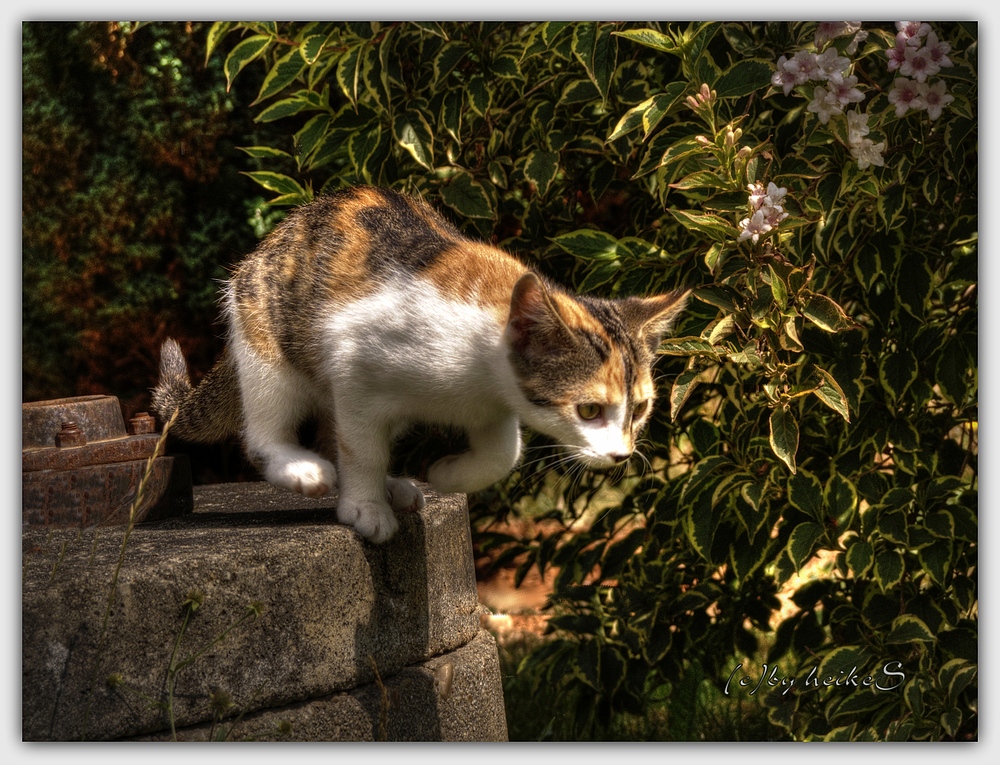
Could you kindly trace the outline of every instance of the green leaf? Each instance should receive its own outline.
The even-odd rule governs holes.
[[[352,104],[356,105],[358,101],[359,84],[361,80],[361,51],[362,47],[360,44],[352,47],[338,60],[335,76],[337,83],[344,94]]]
[[[802,315],[811,321],[815,325],[828,332],[837,332],[851,326],[852,322],[847,318],[846,314],[838,304],[824,295],[812,294],[808,298],[801,311]]]
[[[484,187],[469,174],[461,171],[451,179],[446,185],[442,186],[440,191],[443,202],[462,216],[467,218],[492,220],[494,216],[493,208]]]
[[[254,146],[250,147],[237,147],[242,151],[255,158],[266,159],[290,159],[291,155],[284,151],[272,147],[264,146]]]
[[[351,134],[348,140],[348,155],[351,161],[359,175],[365,176],[369,161],[378,148],[381,137],[381,128],[376,122],[371,129],[355,132]]]
[[[738,62],[724,72],[716,82],[713,88],[719,98],[734,98],[746,96],[756,92],[766,90],[771,83],[771,79],[774,73],[773,64],[768,61],[748,59]]]
[[[264,52],[271,43],[271,38],[261,35],[254,35],[240,41],[227,56],[224,66],[227,82],[227,91],[231,88],[232,83],[239,72]]]
[[[480,116],[485,116],[491,104],[492,98],[492,90],[486,82],[484,77],[477,75],[472,78],[467,87],[468,104],[470,108]]]
[[[694,498],[706,487],[709,480],[716,472],[724,468],[731,468],[733,464],[732,460],[725,456],[715,455],[706,457],[694,465],[690,472],[681,493],[681,502],[684,503]]]
[[[686,82],[674,82],[667,85],[663,93],[653,96],[649,101],[649,106],[642,114],[642,124],[644,133],[643,140],[647,139],[658,126],[664,117],[673,110],[677,104],[682,102],[686,89]]]
[[[884,354],[880,361],[879,376],[880,382],[893,401],[899,401],[918,376],[918,365],[916,359],[911,351],[902,349]]]
[[[773,410],[770,416],[770,444],[774,452],[788,467],[792,474],[796,473],[795,456],[798,446],[799,430],[798,424],[794,416],[784,405]]]
[[[897,219],[902,213],[906,203],[904,187],[898,184],[890,186],[883,190],[879,196],[877,205],[878,213],[883,222],[886,231],[891,231],[894,226]]]
[[[295,144],[297,148],[300,163],[305,159],[309,158],[326,135],[331,121],[331,115],[322,113],[314,116],[295,136]]]
[[[935,638],[934,634],[924,622],[916,616],[911,614],[902,614],[893,621],[891,632],[885,639],[886,644],[892,644],[916,642],[934,642]]]
[[[616,68],[617,56],[617,43],[608,26],[592,22],[580,22],[574,26],[572,45],[572,51],[583,66],[589,77],[600,93],[603,100],[607,100],[611,80]]]
[[[860,579],[874,562],[874,553],[872,545],[869,542],[861,540],[854,543],[848,550],[846,556],[846,560],[856,580]]]
[[[718,355],[710,343],[697,337],[669,337],[662,340],[658,350],[659,354],[683,356],[702,354],[717,360]]]
[[[212,54],[222,40],[235,26],[235,22],[229,22],[217,21],[212,24],[207,34],[206,43],[205,65],[210,59]]]
[[[255,122],[265,123],[270,122],[297,114],[303,110],[309,108],[314,108],[312,103],[307,99],[297,95],[290,98],[279,100],[270,105],[259,113],[255,118]]]
[[[952,568],[953,546],[951,541],[946,539],[940,539],[930,545],[922,548],[916,553],[923,568],[934,582],[941,586],[946,586],[948,575]]]
[[[328,39],[327,35],[319,34],[315,34],[307,37],[300,45],[300,50],[305,62],[309,65],[314,64],[318,59]]]
[[[471,51],[468,45],[459,41],[453,41],[445,44],[433,59],[433,82],[436,87],[454,70],[456,66],[468,57]]]
[[[664,52],[672,53],[679,56],[682,52],[675,44],[672,38],[662,33],[652,29],[638,29],[613,32],[615,35],[647,47]]]
[[[901,581],[905,569],[903,559],[900,553],[894,550],[882,551],[876,555],[874,572],[876,580],[884,592]]]
[[[824,491],[824,499],[828,515],[833,518],[838,520],[840,526],[847,526],[857,507],[857,492],[850,480],[835,471],[829,478]]]
[[[796,525],[791,534],[787,546],[788,553],[796,568],[800,568],[811,556],[816,544],[825,533],[824,525],[811,521],[807,521]]]
[[[701,369],[697,367],[690,367],[676,377],[671,388],[670,397],[670,412],[671,420],[675,420],[684,405],[696,386],[698,377],[701,373]]]
[[[282,174],[270,171],[254,171],[243,173],[268,190],[284,195],[295,194],[300,194],[304,196],[306,193],[302,186],[292,178]]]
[[[620,119],[610,134],[606,137],[606,142],[609,143],[633,131],[642,125],[645,112],[653,101],[653,98],[651,98],[628,110]],[[588,81],[586,81],[588,85],[593,85]]]
[[[259,93],[254,103],[259,103],[278,93],[294,81],[303,71],[306,67],[306,63],[299,48],[294,48],[276,61],[274,65],[266,76]]]
[[[618,255],[618,240],[609,234],[595,229],[580,229],[549,239],[568,253],[582,259],[593,259],[614,260]]]
[[[573,80],[566,84],[562,91],[558,102],[560,106],[584,103],[595,100],[601,96],[593,83],[588,79]]]
[[[397,116],[393,124],[393,133],[396,141],[424,168],[430,169],[434,166],[433,143],[433,131],[421,112],[412,111]]]
[[[835,648],[827,653],[823,658],[817,670],[815,677],[821,684],[829,678],[831,683],[850,675],[852,670],[863,671],[870,662],[869,652],[862,647],[849,645]]]
[[[821,375],[821,381],[819,387],[812,392],[825,404],[843,417],[846,422],[850,422],[848,402],[844,392],[832,374],[821,368],[815,367],[816,371]]]
[[[536,187],[538,194],[544,198],[548,191],[559,170],[559,153],[538,149],[530,153],[524,166],[525,179]]]
[[[502,54],[493,59],[490,65],[490,70],[496,75],[501,78],[509,79],[518,78],[523,78],[518,59],[511,55],[506,54]]]
[[[819,522],[825,520],[823,509],[823,491],[821,483],[817,477],[807,469],[801,469],[788,478],[786,485],[789,503],[795,508],[808,515]]]
[[[734,238],[738,235],[737,229],[724,219],[718,216],[707,213],[699,213],[672,208],[668,211],[687,229],[708,235],[714,239],[723,240]]]

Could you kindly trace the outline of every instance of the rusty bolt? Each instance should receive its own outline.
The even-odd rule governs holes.
[[[84,446],[87,442],[86,437],[84,433],[75,422],[64,422],[60,431],[56,434],[55,439],[56,446],[60,448],[75,447]]]
[[[129,424],[128,431],[130,435],[140,435],[155,433],[155,419],[146,412],[141,412],[129,419]]]

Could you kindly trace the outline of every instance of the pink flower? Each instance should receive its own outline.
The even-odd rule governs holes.
[[[904,21],[896,22],[897,31],[906,34],[906,44],[912,46],[919,47],[922,43],[922,38],[926,36],[931,30],[930,25],[924,22]]]
[[[864,100],[865,97],[863,93],[855,87],[857,83],[857,77],[852,75],[843,79],[841,83],[835,85],[831,90],[832,95],[842,107],[846,106],[850,103],[858,103]]]
[[[743,241],[749,238],[755,243],[759,240],[760,236],[766,234],[771,230],[771,226],[766,222],[763,210],[759,210],[751,217],[743,219],[740,223],[740,230],[739,241]]]
[[[777,70],[772,77],[771,82],[774,86],[782,88],[787,97],[798,82],[797,83],[798,76],[793,72],[784,67],[787,60],[785,56],[781,56],[778,61]]]
[[[861,22],[821,22],[818,27],[815,36],[815,44],[817,48],[821,48],[829,41],[837,37],[843,36],[856,33],[861,27]]]
[[[951,47],[949,43],[944,41],[939,41],[937,34],[933,31],[928,34],[925,46],[925,50],[929,50],[930,59],[940,67],[951,67],[953,64],[946,54],[951,51]]]
[[[918,83],[918,92],[921,100],[925,104],[929,119],[932,121],[936,120],[941,114],[943,108],[948,104],[954,100],[954,96],[946,92],[948,87],[943,80],[938,80],[932,84],[922,83]]]
[[[748,199],[751,206],[756,210],[760,209],[767,194],[761,182],[756,182],[748,185],[748,189],[750,192]]]
[[[886,49],[885,53],[889,60],[887,69],[890,71],[896,71],[901,67],[905,60],[906,42],[907,38],[904,32],[899,32],[896,36],[896,42],[893,48]]]
[[[915,77],[918,82],[925,82],[928,76],[935,74],[940,70],[940,66],[931,59],[931,51],[927,47],[919,48],[907,47],[905,53],[905,59],[899,71],[903,75],[907,77]]]
[[[892,90],[888,93],[888,101],[895,106],[896,117],[902,117],[909,109],[922,110],[926,106],[921,96],[917,82],[904,77],[897,77],[894,81]]]

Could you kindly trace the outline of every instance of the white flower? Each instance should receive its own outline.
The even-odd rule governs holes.
[[[869,118],[869,114],[855,110],[847,113],[848,131],[848,140],[850,147],[860,143],[863,138],[869,133],[869,128],[867,123]]]
[[[907,39],[905,32],[899,32],[896,36],[896,42],[893,48],[886,49],[885,53],[889,61],[887,67],[889,71],[896,71],[901,67],[905,60],[906,43]]]
[[[884,161],[882,154],[885,149],[885,141],[875,144],[871,139],[863,138],[856,145],[852,145],[850,150],[852,155],[857,161],[859,169],[866,169],[869,165],[884,166]]]
[[[898,31],[906,35],[906,44],[911,46],[918,47],[922,44],[922,38],[932,31],[930,25],[924,22],[904,21],[900,21],[895,23]]]
[[[792,90],[798,82],[798,75],[794,72],[788,70],[785,66],[787,60],[785,56],[781,56],[778,61],[777,66],[777,70],[772,77],[771,82],[774,86],[782,88],[786,97]]]
[[[858,147],[852,148],[852,154],[857,160],[859,169],[865,169],[870,165],[882,167],[884,163],[883,155],[886,145],[884,141],[876,144],[870,139],[865,138]]]
[[[749,238],[756,244],[760,236],[768,233],[771,229],[770,225],[766,222],[764,212],[759,210],[751,217],[743,219],[740,223],[741,232],[739,236],[739,241],[743,241]]]
[[[803,50],[795,53],[791,59],[786,61],[782,65],[779,58],[779,64],[781,64],[785,70],[796,76],[796,84],[802,84],[810,80],[817,80],[824,79],[817,66],[817,59],[816,55],[808,51]]]
[[[849,56],[853,56],[857,51],[859,44],[868,39],[868,32],[864,30],[858,30],[852,40],[845,49],[845,51]]]
[[[850,61],[847,57],[840,56],[836,48],[831,47],[826,49],[823,53],[816,56],[816,64],[821,74],[821,78],[838,85],[842,80],[850,65]]]
[[[900,74],[909,77],[913,77],[919,82],[925,82],[928,76],[936,74],[940,70],[940,66],[931,59],[931,50],[925,47],[919,49],[907,46],[904,56],[904,61],[899,70]]]
[[[748,189],[750,192],[748,199],[750,204],[754,210],[759,210],[767,194],[761,182],[756,182],[748,185]]]
[[[787,192],[787,187],[777,187],[774,182],[769,182],[766,194],[762,200],[763,206],[770,207],[775,207],[780,210]]]
[[[948,93],[946,83],[942,80],[937,80],[933,84],[919,83],[917,86],[919,97],[924,104],[928,113],[928,117],[932,121],[936,120],[941,114],[943,107],[954,100],[954,96]]]
[[[840,114],[843,110],[835,92],[829,91],[825,88],[821,86],[817,86],[814,91],[814,99],[807,105],[807,110],[817,114],[821,124],[826,125],[833,114]]]
[[[903,117],[909,109],[921,110],[927,107],[921,96],[917,82],[904,77],[897,77],[893,83],[893,87],[888,94],[888,101],[895,106],[896,117]]]
[[[951,52],[951,47],[949,43],[944,41],[940,41],[936,33],[932,31],[927,36],[925,47],[929,52],[930,59],[940,67],[949,67],[953,66],[953,62],[948,58],[947,53]]]

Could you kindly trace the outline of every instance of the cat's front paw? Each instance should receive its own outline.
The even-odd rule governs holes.
[[[273,484],[302,494],[309,497],[319,497],[328,494],[336,485],[336,472],[334,466],[326,460],[317,457],[313,459],[296,459],[270,465],[265,472],[265,477],[267,481]]]
[[[363,537],[377,544],[388,541],[397,531],[399,525],[391,507],[386,503],[369,500],[354,500],[341,498],[337,510],[338,518],[340,522],[351,526]]]
[[[420,511],[425,505],[425,499],[421,490],[408,479],[396,477],[388,477],[386,483],[387,499],[393,510],[410,513]]]

